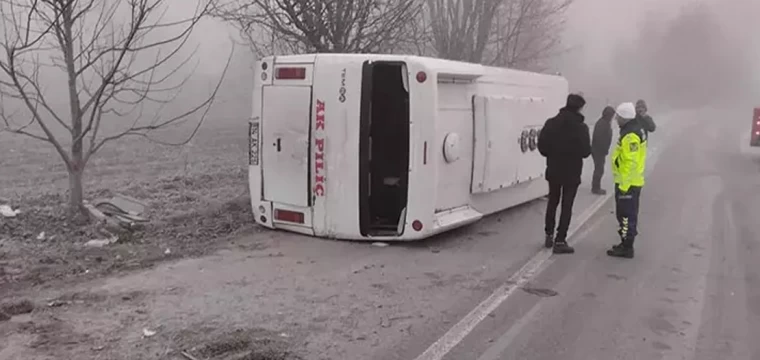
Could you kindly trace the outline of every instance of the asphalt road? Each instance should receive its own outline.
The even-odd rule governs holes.
[[[760,359],[760,254],[760,157],[742,151],[741,132],[749,129],[749,120],[704,118],[695,116],[684,130],[671,138],[647,180],[641,202],[639,237],[636,244],[636,259],[609,258],[605,250],[618,241],[611,201],[580,229],[575,238],[577,252],[573,255],[552,256],[544,269],[499,306],[441,358],[446,360],[551,359],[605,360],[616,359],[678,359],[699,360]]]

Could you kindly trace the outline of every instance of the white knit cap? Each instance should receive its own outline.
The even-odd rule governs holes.
[[[619,105],[616,110],[616,114],[622,118],[628,120],[634,119],[636,116],[636,112],[634,104],[631,102],[626,102]]]

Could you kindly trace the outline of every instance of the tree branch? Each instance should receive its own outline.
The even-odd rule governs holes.
[[[409,31],[408,24],[416,19],[422,6],[418,0],[231,0],[224,3],[218,3],[209,12],[214,16],[234,25],[249,42],[252,48],[260,55],[267,55],[278,51],[295,52],[305,51],[358,53],[379,51],[383,49],[393,48],[405,42]]]

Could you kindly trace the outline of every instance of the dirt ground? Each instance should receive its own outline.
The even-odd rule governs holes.
[[[88,165],[85,181],[87,199],[103,198],[118,192],[148,203],[147,217],[151,220],[144,228],[120,238],[119,243],[100,247],[84,246],[87,241],[107,237],[101,228],[95,225],[79,226],[68,222],[65,205],[68,180],[64,166],[52,148],[38,141],[0,132],[0,201],[22,212],[14,218],[0,217],[0,337],[19,340],[0,346],[0,354],[15,346],[28,346],[35,349],[48,349],[53,354],[59,346],[93,341],[92,336],[62,336],[66,327],[49,312],[65,305],[67,309],[83,306],[105,306],[114,311],[126,311],[136,318],[142,317],[134,307],[150,298],[139,292],[109,296],[85,293],[67,293],[52,299],[41,299],[34,295],[46,291],[64,289],[111,275],[117,275],[152,267],[159,263],[214,253],[220,249],[253,250],[267,248],[266,240],[258,237],[259,230],[252,221],[247,185],[247,139],[244,135],[245,123],[236,124],[229,121],[225,124],[207,124],[188,146],[166,147],[144,139],[129,139],[104,148]],[[194,351],[202,359],[291,359],[283,340],[260,329],[223,327],[215,330],[200,326],[178,333],[172,341],[184,349],[204,338],[204,346]],[[24,321],[33,310],[35,321]],[[156,358],[143,353],[136,358]],[[32,341],[20,334],[34,334]],[[88,332],[99,326],[90,323]]]
[[[196,359],[317,360],[359,359],[373,360],[411,359],[411,355],[456,321],[461,314],[483,298],[539,249],[541,244],[531,240],[544,203],[538,202],[428,241],[379,247],[369,243],[322,240],[281,232],[269,232],[236,239],[246,250],[224,249],[211,255],[168,262],[144,270],[125,272],[65,286],[52,286],[5,297],[7,303],[30,301],[34,307],[30,314],[23,311],[0,324],[0,360],[95,359],[184,359],[180,351],[189,351]],[[260,249],[251,249],[251,244],[260,244]]]
[[[97,277],[114,271],[143,268],[156,262],[206,254],[217,250],[228,238],[255,233],[257,228],[252,224],[248,195],[245,162],[247,139],[239,132],[245,125],[207,128],[197,136],[191,145],[183,148],[161,146],[144,139],[132,139],[104,149],[89,165],[85,185],[88,199],[103,198],[117,192],[137,198],[148,204],[147,216],[152,220],[144,229],[121,238],[120,243],[104,248],[84,247],[86,241],[108,237],[94,226],[79,226],[68,223],[65,209],[67,174],[57,154],[44,144],[8,134],[1,134],[0,149],[4,155],[0,161],[0,197],[9,200],[13,208],[22,211],[16,218],[0,218],[0,292],[4,293],[33,286],[44,286],[51,280]]]
[[[173,126],[147,134],[154,141],[141,137],[127,137],[106,144],[87,163],[84,178],[85,199],[90,201],[107,197],[116,192],[139,199],[148,204],[147,212],[150,222],[142,231],[122,237],[120,243],[103,248],[83,247],[87,241],[109,238],[94,226],[81,227],[67,223],[65,204],[67,198],[68,176],[64,163],[51,144],[8,132],[0,125],[0,205],[7,201],[22,213],[15,218],[0,217],[0,297],[23,290],[61,286],[60,282],[79,282],[119,272],[146,268],[160,262],[212,253],[229,245],[228,239],[258,233],[251,219],[247,182],[247,120],[250,115],[251,57],[240,51],[232,60],[227,78],[196,136],[184,146],[166,146],[159,143],[182,143],[194,130],[200,117],[192,116]],[[176,94],[175,102],[159,109],[149,104],[135,113],[154,112],[156,116],[173,116],[184,111],[183,107],[204,100],[220,74],[205,68],[189,78],[189,82]],[[134,118],[126,115],[118,118],[104,118],[98,131],[99,139],[119,133]],[[64,148],[69,148],[70,134],[52,121],[50,127]],[[66,109],[67,104],[54,102],[54,108]]]
[[[406,359],[406,355],[390,356],[395,352],[420,345],[456,320],[456,315],[481,298],[538,249],[531,240],[534,222],[541,217],[539,203],[492,219],[473,227],[420,243],[382,248],[366,243],[328,241],[257,229],[251,219],[245,168],[248,141],[238,126],[216,126],[200,133],[189,148],[165,148],[146,142],[125,142],[106,149],[92,163],[86,176],[88,199],[103,197],[114,191],[148,202],[150,224],[127,241],[99,248],[85,247],[85,242],[102,236],[95,227],[75,227],[65,221],[66,174],[55,153],[37,143],[3,136],[0,181],[0,195],[23,212],[15,218],[0,218],[0,360],[94,359],[123,360],[146,359],[269,360]]]

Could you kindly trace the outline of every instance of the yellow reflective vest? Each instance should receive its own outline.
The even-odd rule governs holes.
[[[632,186],[639,187],[643,187],[645,183],[644,174],[646,162],[647,150],[647,142],[643,131],[636,121],[630,121],[621,128],[620,137],[614,150],[611,157],[612,165],[612,172],[616,186],[623,192],[627,192]]]

